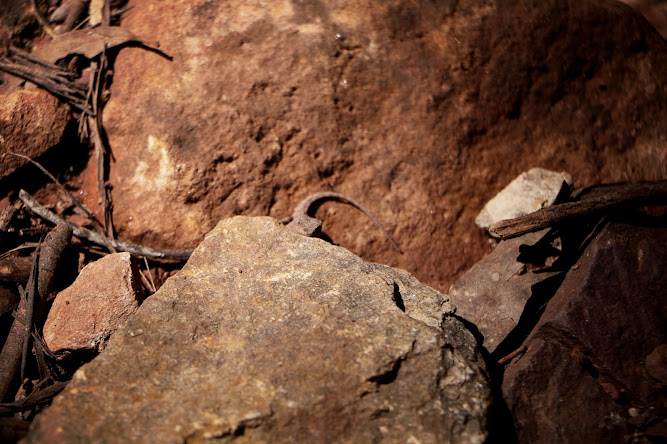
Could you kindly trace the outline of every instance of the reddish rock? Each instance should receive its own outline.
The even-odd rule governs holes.
[[[664,362],[664,348],[667,343],[667,306],[664,300],[667,277],[664,271],[667,264],[667,229],[611,223],[591,243],[579,261],[568,273],[563,283],[547,306],[537,325],[523,344],[527,352],[512,362],[506,370],[503,383],[503,394],[512,413],[520,442],[630,442],[633,436],[659,435],[663,441],[667,435],[660,435],[660,424],[665,424],[667,409],[664,387],[664,370],[659,370],[660,362]]]
[[[57,98],[42,90],[31,89],[33,90],[18,90],[10,94],[0,95],[0,179],[10,174],[17,168],[27,163],[25,159],[10,155],[7,153],[17,153],[35,159],[61,140],[66,126],[70,119],[70,112],[67,105],[60,102]]]
[[[123,48],[117,58],[111,98],[105,113],[105,124],[116,161],[110,171],[119,237],[160,247],[195,247],[220,218],[236,214],[287,216],[301,199],[311,192],[333,189],[350,195],[368,207],[394,236],[406,254],[398,255],[362,214],[343,206],[323,206],[324,231],[335,241],[370,260],[393,264],[414,272],[418,278],[443,290],[490,250],[484,231],[471,228],[481,207],[519,173],[534,167],[568,171],[580,181],[575,186],[667,177],[665,160],[667,44],[641,16],[622,4],[598,0],[392,2],[345,1],[313,4],[283,1],[229,3],[200,0],[165,2],[152,0],[136,2],[122,25],[144,39],[157,40],[173,61],[139,48]]]
[[[103,350],[110,336],[138,309],[142,295],[138,269],[129,253],[118,253],[109,255],[87,265],[72,285],[58,294],[55,299],[44,326],[44,338],[51,351],[56,352],[67,350]]]

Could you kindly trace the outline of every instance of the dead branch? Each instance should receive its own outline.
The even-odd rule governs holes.
[[[64,187],[47,169],[38,162],[30,158],[30,157],[15,153],[7,153],[27,160],[37,167],[55,183],[63,193],[69,197],[71,203],[85,214],[93,223],[96,230],[104,240],[105,246],[110,251],[114,253],[116,252],[112,245],[110,243],[101,224],[97,219],[95,215],[91,212],[73,196],[71,192]]]
[[[58,224],[54,230],[47,234],[42,245],[41,253],[39,258],[37,287],[40,300],[42,304],[49,299],[53,291],[58,271],[63,267],[61,266],[65,252],[70,243],[72,234],[72,228],[65,224]]]
[[[25,291],[26,297],[21,299],[26,299],[26,308],[25,315],[22,321],[24,329],[24,336],[22,352],[22,357],[20,371],[20,381],[23,381],[25,376],[25,369],[27,362],[28,352],[31,339],[31,333],[34,321],[36,300],[40,297],[37,292],[38,270],[38,264],[40,253],[40,247],[39,245],[33,255],[33,260],[30,278],[29,278]],[[16,318],[14,324],[16,324],[18,320]]]
[[[72,228],[73,234],[79,238],[84,239],[94,244],[104,247],[105,243],[103,237],[72,222],[66,220],[45,208],[35,201],[33,197],[24,190],[20,190],[19,197],[23,202],[33,213],[54,224],[67,224]],[[137,245],[113,239],[109,239],[110,244],[116,249],[120,251],[126,251],[141,256],[157,258],[187,260],[192,253],[192,250],[179,250],[159,249]]]
[[[34,254],[32,261],[32,266],[27,286],[25,290],[20,289],[20,294],[19,305],[14,315],[14,320],[10,329],[9,333],[0,353],[0,400],[4,400],[10,395],[9,391],[20,370],[20,380],[23,380],[24,373],[33,315],[37,273],[38,249]]]
[[[98,193],[100,202],[104,211],[104,226],[106,234],[109,238],[115,238],[115,232],[113,224],[113,219],[111,197],[106,181],[108,160],[109,160],[110,149],[105,143],[102,137],[103,132],[102,119],[102,78],[105,74],[108,68],[106,54],[106,43],[101,52],[99,65],[96,61],[92,63],[94,84],[91,95],[89,90],[89,101],[92,101],[91,107],[94,111],[94,116],[87,116],[90,133],[90,138],[94,146],[97,159],[97,167]]]
[[[4,400],[10,397],[9,391],[16,377],[21,364],[22,353],[24,337],[24,324],[18,319],[24,319],[26,315],[28,307],[28,303],[24,291],[20,291],[21,295],[18,308],[15,313],[15,317],[7,337],[0,353],[0,400]]]
[[[17,412],[28,410],[44,404],[48,402],[66,387],[69,381],[64,382],[57,382],[47,387],[32,393],[28,396],[12,403],[6,403],[0,404],[0,415],[8,415]]]
[[[14,48],[10,48],[8,52],[9,56],[0,58],[0,70],[4,71],[16,76],[34,83],[39,86],[57,96],[67,100],[71,105],[89,115],[93,112],[86,106],[85,99],[85,88],[71,80],[71,73],[42,61],[35,61],[35,57],[27,57],[23,52],[18,51]]]
[[[87,218],[94,222],[97,222],[95,215],[91,212],[82,204],[76,199],[74,195],[61,184],[47,169],[38,162],[27,156],[16,153],[10,152],[6,154],[22,158],[30,162],[42,171],[69,199],[71,204],[75,206],[84,213]]]
[[[550,206],[524,216],[513,219],[500,221],[489,228],[490,232],[504,239],[519,236],[526,233],[546,228],[579,218],[584,217],[604,214],[622,207],[634,207],[646,205],[667,205],[667,181],[623,185],[599,191],[583,196],[581,200],[576,202],[571,202]]]

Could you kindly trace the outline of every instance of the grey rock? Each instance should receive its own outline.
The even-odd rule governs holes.
[[[555,172],[539,168],[533,168],[521,174],[511,182],[507,186],[485,205],[476,218],[475,223],[482,228],[487,228],[497,222],[522,216],[533,212],[552,204],[563,190],[571,187],[573,182],[571,175],[565,172]]]
[[[271,218],[237,217],[221,221],[196,250],[185,267],[142,305],[135,315],[113,336],[104,352],[79,370],[63,393],[35,421],[26,442],[226,442],[234,440],[241,442],[483,442],[486,437],[486,417],[491,397],[485,367],[472,335],[453,314],[453,307],[446,296],[419,282],[407,272],[364,261],[348,251],[320,240],[296,235]]]

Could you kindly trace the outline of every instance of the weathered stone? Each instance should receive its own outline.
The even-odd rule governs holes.
[[[511,239],[501,241],[491,254],[473,266],[449,291],[452,302],[457,308],[457,314],[474,324],[483,337],[483,345],[491,354],[516,326],[532,293],[532,286],[554,275],[554,272],[538,273],[531,272],[516,276],[526,265],[519,261],[520,247],[537,243],[546,233],[548,229]]]
[[[25,159],[10,155],[7,153],[17,153],[32,158],[37,158],[61,140],[66,126],[70,119],[69,108],[53,96],[42,90],[32,90],[19,90],[10,94],[0,95],[0,178],[7,176],[17,168],[27,163]]]
[[[173,61],[139,48],[124,48],[116,58],[114,81],[104,121],[116,162],[111,164],[115,217],[120,237],[153,246],[194,247],[219,219],[237,214],[287,216],[306,194],[331,188],[357,198],[386,226],[407,254],[398,255],[363,215],[343,206],[325,206],[324,230],[332,239],[368,259],[405,268],[430,285],[445,291],[468,268],[490,251],[484,232],[469,229],[484,203],[521,172],[536,166],[571,173],[581,185],[666,178],[664,105],[667,101],[667,43],[631,8],[603,0],[536,0],[517,2],[499,0],[423,1],[347,1],[304,3],[288,1],[232,2],[148,0],[134,3],[122,26],[140,37],[157,42]],[[88,195],[96,196],[95,174],[89,175]]]
[[[667,341],[667,306],[664,299],[667,282],[667,229],[611,223],[593,240],[577,264],[570,270],[561,286],[548,304],[538,323],[523,345],[527,351],[508,366],[503,379],[503,394],[513,415],[520,442],[630,442],[633,435],[653,434],[660,432],[654,426],[665,422],[665,388],[653,366]]]
[[[539,168],[534,168],[521,174],[511,182],[507,186],[485,205],[476,218],[475,223],[482,228],[487,228],[497,222],[522,216],[536,211],[555,202],[556,198],[562,193],[564,188],[568,191],[572,185],[572,177],[564,172],[555,172]]]
[[[224,220],[204,239],[181,272],[167,281],[111,339],[105,351],[78,371],[69,386],[36,420],[26,442],[53,440],[60,442],[201,442],[205,440],[253,442],[483,442],[486,436],[485,426],[490,394],[483,363],[471,333],[452,314],[453,309],[446,296],[422,284],[405,271],[363,261],[350,252],[323,241],[294,234],[271,218],[238,217]]]
[[[142,299],[142,292],[138,269],[129,253],[118,253],[108,255],[85,266],[73,284],[56,295],[44,326],[44,338],[51,351],[56,353],[68,350],[98,351],[104,349],[109,338],[137,309]]]

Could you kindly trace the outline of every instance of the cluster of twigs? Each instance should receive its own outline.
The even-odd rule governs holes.
[[[72,231],[67,225],[60,225],[46,236],[43,242],[39,243],[33,257],[28,280],[25,288],[19,287],[20,296],[18,306],[14,314],[14,321],[0,353],[0,398],[7,398],[16,375],[23,381],[27,380],[26,367],[30,350],[34,348],[34,354],[37,364],[40,381],[32,387],[28,386],[28,395],[14,402],[0,404],[0,414],[4,414],[31,409],[46,402],[64,386],[60,383],[70,378],[69,373],[61,368],[56,357],[52,354],[36,328],[43,321],[47,299],[53,290],[63,256],[70,242]],[[41,387],[48,391],[42,393]],[[54,385],[59,388],[54,392]]]
[[[86,244],[92,244],[112,252],[125,251],[140,256],[152,258],[185,260],[190,256],[192,250],[169,250],[152,248],[121,241],[116,238],[113,223],[113,207],[108,179],[109,164],[112,154],[105,135],[102,118],[106,94],[110,81],[110,62],[108,51],[128,41],[138,41],[120,28],[110,28],[110,0],[105,0],[96,44],[102,49],[94,51],[74,51],[66,57],[54,57],[55,62],[43,59],[13,46],[0,52],[0,70],[35,84],[68,103],[79,116],[79,137],[93,146],[96,155],[99,202],[105,214],[102,223],[81,203],[39,162],[20,154],[8,153],[22,158],[39,168],[67,197],[75,210],[91,221],[92,229],[85,228],[39,204],[27,191],[21,189],[18,195],[20,202],[9,206],[0,215],[0,231],[6,233],[22,204],[34,214],[57,227],[36,245],[25,287],[19,286],[19,297],[12,326],[0,352],[0,401],[19,398],[13,402],[0,403],[0,417],[31,410],[46,403],[63,388],[72,373],[60,366],[60,359],[51,353],[39,332],[46,315],[48,300],[53,297],[55,277],[64,251],[71,243],[72,234]],[[62,43],[58,49],[67,48],[67,44],[62,44],[67,34],[58,36],[33,2],[36,17],[46,33]],[[30,383],[26,370],[26,364],[32,357],[36,361],[39,377],[36,383]],[[72,45],[80,49],[83,31],[73,31],[79,34],[71,38]],[[18,378],[22,386],[23,396],[13,394],[12,388]],[[155,292],[155,284],[141,273],[144,284],[151,292]],[[82,69],[89,69],[89,81],[83,81]],[[66,20],[81,13],[69,10]]]
[[[71,106],[88,115],[94,114],[86,101],[86,88],[76,81],[78,74],[64,69],[59,66],[34,57],[27,52],[10,45],[5,56],[0,58],[0,70],[29,81],[37,85],[68,102]]]

